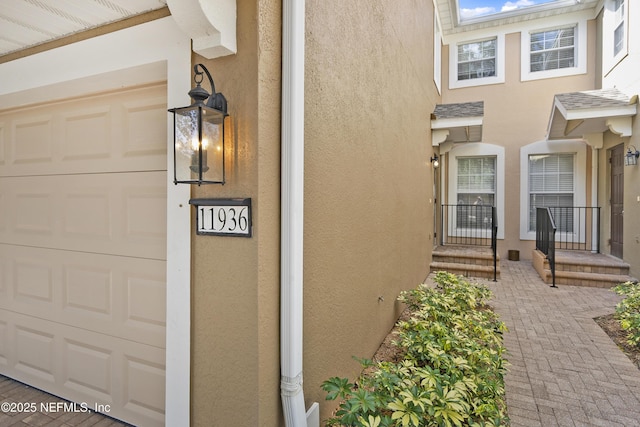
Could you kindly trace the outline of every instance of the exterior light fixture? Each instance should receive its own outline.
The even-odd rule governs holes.
[[[169,109],[174,116],[174,183],[199,184],[225,184],[225,163],[224,124],[227,113],[227,99],[220,93],[216,93],[214,83],[210,73],[204,65],[197,63],[194,67],[194,81],[197,85],[188,94],[193,100],[193,104],[189,106]],[[204,73],[207,76],[211,87],[211,94],[201,87]]]
[[[630,145],[625,156],[624,162],[625,166],[632,166],[637,165],[638,161],[638,157],[640,157],[640,152],[632,145]],[[633,152],[632,150],[633,147]]]
[[[438,168],[439,166],[439,159],[438,155],[434,154],[434,156],[430,158],[430,162],[433,163],[434,168]]]

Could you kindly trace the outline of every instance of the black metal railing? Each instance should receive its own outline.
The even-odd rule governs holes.
[[[549,207],[551,215],[557,228],[556,241],[556,249],[590,251],[596,253],[600,253],[600,207]]]
[[[552,287],[556,287],[555,280],[555,256],[556,242],[555,240],[557,228],[550,208],[536,208],[536,249],[543,253],[546,257],[549,263],[552,276]]]
[[[497,215],[495,206],[485,205],[461,204],[450,205],[446,204],[441,206],[440,237],[439,245],[489,246],[492,250],[493,255],[494,281],[497,281]]]
[[[454,244],[458,245],[481,246],[491,246],[491,242],[493,227],[494,207],[486,205],[476,205],[458,204],[456,205],[442,205],[440,240],[440,245]]]
[[[493,257],[493,271],[494,275],[493,280],[495,283],[497,280],[497,232],[498,228],[496,208],[492,208],[492,230],[491,245]]]

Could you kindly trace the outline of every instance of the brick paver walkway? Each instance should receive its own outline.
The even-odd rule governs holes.
[[[569,286],[560,286],[555,290],[542,282],[529,261],[501,261],[501,278],[497,283],[485,281],[494,292],[492,304],[510,330],[504,336],[511,366],[505,378],[508,410],[513,427],[590,426],[640,426],[640,371],[612,341],[592,318],[612,313],[620,297],[608,289]]]
[[[86,410],[82,407],[77,407],[71,411],[65,411],[65,403],[67,408],[71,407],[69,402],[57,397],[0,375],[0,427],[25,427],[44,426],[51,427],[55,426],[66,427],[125,427],[129,425],[101,414]]]
[[[554,289],[543,283],[529,261],[501,261],[501,279],[497,282],[478,280],[489,285],[495,294],[492,304],[510,330],[504,336],[510,367],[505,379],[508,409],[512,427],[595,426],[611,427],[622,426],[627,427],[640,426],[640,372],[616,346],[602,329],[593,321],[594,317],[612,313],[619,297],[608,289],[566,286]],[[92,412],[80,413],[22,412],[18,413],[0,413],[0,426],[123,426],[117,421]],[[0,376],[0,402],[62,402],[60,399]]]

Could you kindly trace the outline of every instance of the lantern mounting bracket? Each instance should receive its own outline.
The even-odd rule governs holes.
[[[216,92],[213,79],[207,68],[203,64],[199,63],[194,66],[194,82],[196,83],[196,87],[189,92],[189,96],[194,99],[195,104],[203,104],[210,108],[216,109],[226,115],[227,113],[227,101],[223,94]],[[206,89],[202,88],[201,84],[204,78],[202,74],[206,74],[211,88],[211,95]],[[208,99],[206,103],[204,101]]]

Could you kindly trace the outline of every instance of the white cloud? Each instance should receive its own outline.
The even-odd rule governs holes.
[[[510,11],[517,9],[521,7],[531,6],[537,4],[532,0],[518,0],[516,1],[507,1],[502,7],[501,12],[505,12]]]
[[[492,7],[478,7],[473,9],[465,8],[460,9],[460,14],[461,19],[470,19],[479,16],[495,13],[496,9]]]

